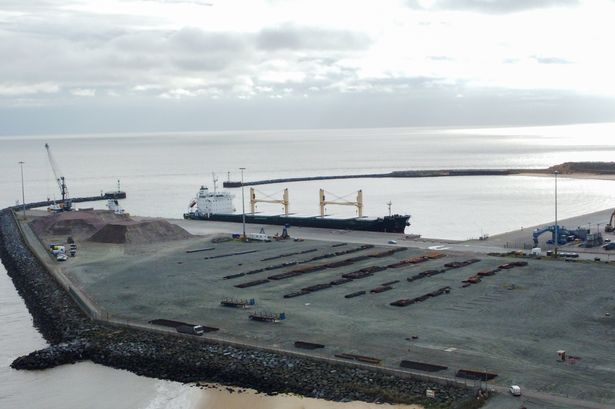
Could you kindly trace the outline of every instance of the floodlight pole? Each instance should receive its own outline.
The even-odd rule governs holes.
[[[554,174],[555,184],[555,250],[554,252],[556,258],[558,254],[559,236],[558,215],[557,186],[557,179],[559,172],[555,170]]]
[[[25,196],[24,182],[23,169],[23,164],[26,162],[20,161],[18,163],[20,166],[21,174],[21,178],[22,198],[22,204],[23,214],[24,220],[26,217]]]
[[[242,216],[243,236],[244,241],[246,238],[245,214],[245,209],[244,188],[244,172],[245,168],[241,167],[240,169],[241,173],[241,183],[242,203]]]

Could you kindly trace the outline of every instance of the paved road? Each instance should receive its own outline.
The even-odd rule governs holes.
[[[523,250],[522,246],[518,247],[509,247],[510,243],[524,237],[531,243],[531,233],[536,226],[525,229],[496,236],[486,241],[473,240],[469,241],[459,241],[440,239],[411,238],[405,234],[324,229],[301,227],[292,227],[288,230],[291,236],[324,241],[342,241],[354,243],[382,245],[388,243],[389,240],[396,240],[397,246],[401,246],[426,250],[445,250],[466,253],[485,254],[495,252],[506,252],[514,250]],[[242,229],[241,224],[224,222],[207,222],[196,220],[168,219],[173,223],[177,224],[194,234],[239,233]],[[593,260],[596,256],[607,262],[611,259],[610,253],[599,248],[587,249],[567,246],[560,249],[562,251],[579,253],[579,259],[586,259]],[[575,223],[581,220],[603,220],[611,210],[602,211],[561,221],[562,225]],[[267,234],[273,235],[282,231],[282,226],[246,224],[246,232],[259,232],[262,226]],[[615,251],[612,251],[613,257],[615,261]],[[615,241],[615,235],[611,235]]]
[[[534,399],[540,401],[547,402],[552,404],[563,405],[566,407],[584,409],[613,409],[615,406],[601,403],[583,400],[557,395],[532,390],[527,388],[522,388],[522,394],[524,399]],[[503,394],[508,394],[509,392],[507,387],[489,385],[490,387]]]

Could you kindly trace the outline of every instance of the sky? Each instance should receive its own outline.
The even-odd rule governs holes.
[[[537,125],[615,121],[615,56],[613,52],[615,0],[203,0],[0,0],[0,135],[59,133],[88,133],[420,126],[484,126]]]

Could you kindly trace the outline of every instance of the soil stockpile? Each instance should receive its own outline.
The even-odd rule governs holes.
[[[88,239],[89,241],[103,243],[113,243],[120,244],[124,243],[139,244],[187,239],[192,236],[181,227],[172,224],[165,220],[150,220],[148,221],[126,221],[114,223],[108,223],[102,227]]]
[[[84,239],[89,237],[108,223],[113,222],[120,222],[130,220],[129,215],[118,215],[108,211],[98,210],[92,211],[78,211],[51,213],[47,216],[38,218],[31,222],[30,226],[35,233],[40,236],[71,236],[76,239]]]
[[[77,211],[52,213],[47,216],[38,218],[30,223],[31,228],[39,237],[48,236],[70,236],[78,240],[83,240],[87,239],[94,242],[122,244],[124,243],[137,244],[187,239],[192,236],[180,227],[172,224],[165,220],[159,219],[140,221],[135,221],[125,214],[116,214],[110,211],[98,210],[90,211]]]

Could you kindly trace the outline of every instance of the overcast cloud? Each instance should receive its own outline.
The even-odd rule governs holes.
[[[580,5],[580,0],[409,0],[407,4],[412,7],[424,9],[455,10],[461,10],[474,11],[484,13],[493,13],[497,14],[504,13],[511,13],[541,8],[575,6]]]
[[[314,127],[515,124],[609,121],[615,119],[615,83],[611,79],[615,64],[610,48],[615,29],[609,18],[615,13],[615,2],[608,0],[453,0],[313,1],[228,0],[223,2],[190,0],[50,0],[28,1],[3,0],[0,4],[0,111],[0,134],[43,132],[98,132],[154,130],[187,130]]]

